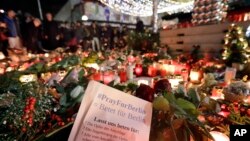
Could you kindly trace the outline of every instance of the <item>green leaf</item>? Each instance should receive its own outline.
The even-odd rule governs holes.
[[[190,88],[188,91],[188,96],[195,105],[197,107],[199,105],[200,101],[199,99],[200,99],[198,96],[198,94],[194,88]]]
[[[184,99],[180,98],[178,98],[176,102],[177,104],[177,105],[186,110],[195,110],[196,108],[194,104]]]
[[[121,90],[119,91],[124,91],[126,88],[126,86],[117,84],[117,85],[112,86],[116,89]]]
[[[128,89],[134,92],[138,87],[138,85],[133,83],[129,83],[127,86]]]
[[[108,84],[108,86],[113,87],[114,85],[115,80],[114,82],[114,80],[112,81]]]
[[[168,103],[175,104],[176,103],[176,99],[174,94],[165,92],[164,91],[163,96],[170,102]]]
[[[67,99],[67,98],[66,94],[63,94],[60,98],[59,103],[60,101],[60,105],[64,106],[68,106]]]
[[[66,92],[65,91],[64,87],[60,85],[55,81],[54,84],[56,88],[57,91],[62,94]]]

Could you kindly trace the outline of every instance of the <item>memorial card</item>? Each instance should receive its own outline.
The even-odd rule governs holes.
[[[87,88],[79,110],[73,127],[70,136],[68,140],[71,141],[148,141],[149,139],[152,111],[152,104],[149,102],[138,98],[129,94],[120,91],[95,81],[90,81],[90,82]]]

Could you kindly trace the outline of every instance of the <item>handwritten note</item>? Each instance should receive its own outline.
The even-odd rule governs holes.
[[[71,141],[149,141],[149,136],[152,112],[152,105],[151,103],[138,98],[107,86],[95,81],[91,81],[89,84],[84,97],[75,122],[68,140]]]

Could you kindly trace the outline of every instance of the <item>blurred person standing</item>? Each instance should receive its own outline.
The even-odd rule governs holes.
[[[26,33],[27,31],[27,37],[26,42],[27,40],[27,50],[30,52],[34,53],[38,53],[42,52],[41,37],[42,39],[41,30],[41,23],[40,19],[36,18],[33,21],[28,24],[28,27]]]
[[[100,39],[99,41],[100,37],[100,33],[99,28],[96,23],[97,22],[93,22],[91,25],[90,30],[90,35],[92,39],[92,50],[95,51],[101,51],[100,44]]]
[[[7,25],[3,22],[0,21],[0,52],[1,52],[6,56],[8,56],[8,50],[7,52],[8,42],[8,36],[7,36],[8,34]]]
[[[63,39],[63,43],[64,45],[62,46],[67,47],[68,45],[68,43],[72,37],[72,32],[71,34],[72,30],[71,32],[71,26],[69,22],[65,22],[64,25],[64,26],[65,27],[61,28],[61,32]]]
[[[141,33],[145,32],[144,31],[144,24],[142,20],[138,17],[136,20],[137,20],[136,27],[135,31]]]
[[[82,27],[82,23],[79,21],[76,22],[75,30],[75,34],[77,41],[78,44],[82,42],[84,35],[84,29]]]
[[[14,10],[8,10],[7,13],[8,14],[4,16],[3,21],[6,23],[8,31],[8,39],[9,47],[12,49],[21,49],[20,32],[19,27],[15,18],[16,16],[16,12],[15,14]]]
[[[83,33],[83,40],[82,45],[84,50],[89,50],[87,49],[91,48],[91,44],[92,40],[90,40],[90,32],[89,28],[84,24],[86,23],[82,23]]]
[[[43,47],[47,50],[53,50],[57,48],[58,46],[58,41],[60,38],[59,32],[59,28],[57,22],[53,20],[53,17],[51,13],[46,13],[46,19],[44,23],[43,30]]]

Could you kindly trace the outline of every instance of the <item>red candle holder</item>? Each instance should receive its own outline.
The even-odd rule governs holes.
[[[151,65],[148,67],[148,76],[153,77],[155,77],[157,74],[157,70],[155,66]]]
[[[136,64],[135,69],[134,67],[134,72],[137,77],[142,75],[142,73],[143,69],[141,64]]]
[[[127,80],[127,74],[125,70],[123,69],[119,71],[120,82],[123,83],[121,82],[126,82]]]
[[[108,84],[112,81],[114,80],[114,72],[110,71],[107,71],[103,73],[103,80],[104,84]]]
[[[93,80],[97,81],[101,81],[102,80],[101,73],[99,72],[97,72],[92,75],[93,79]]]

